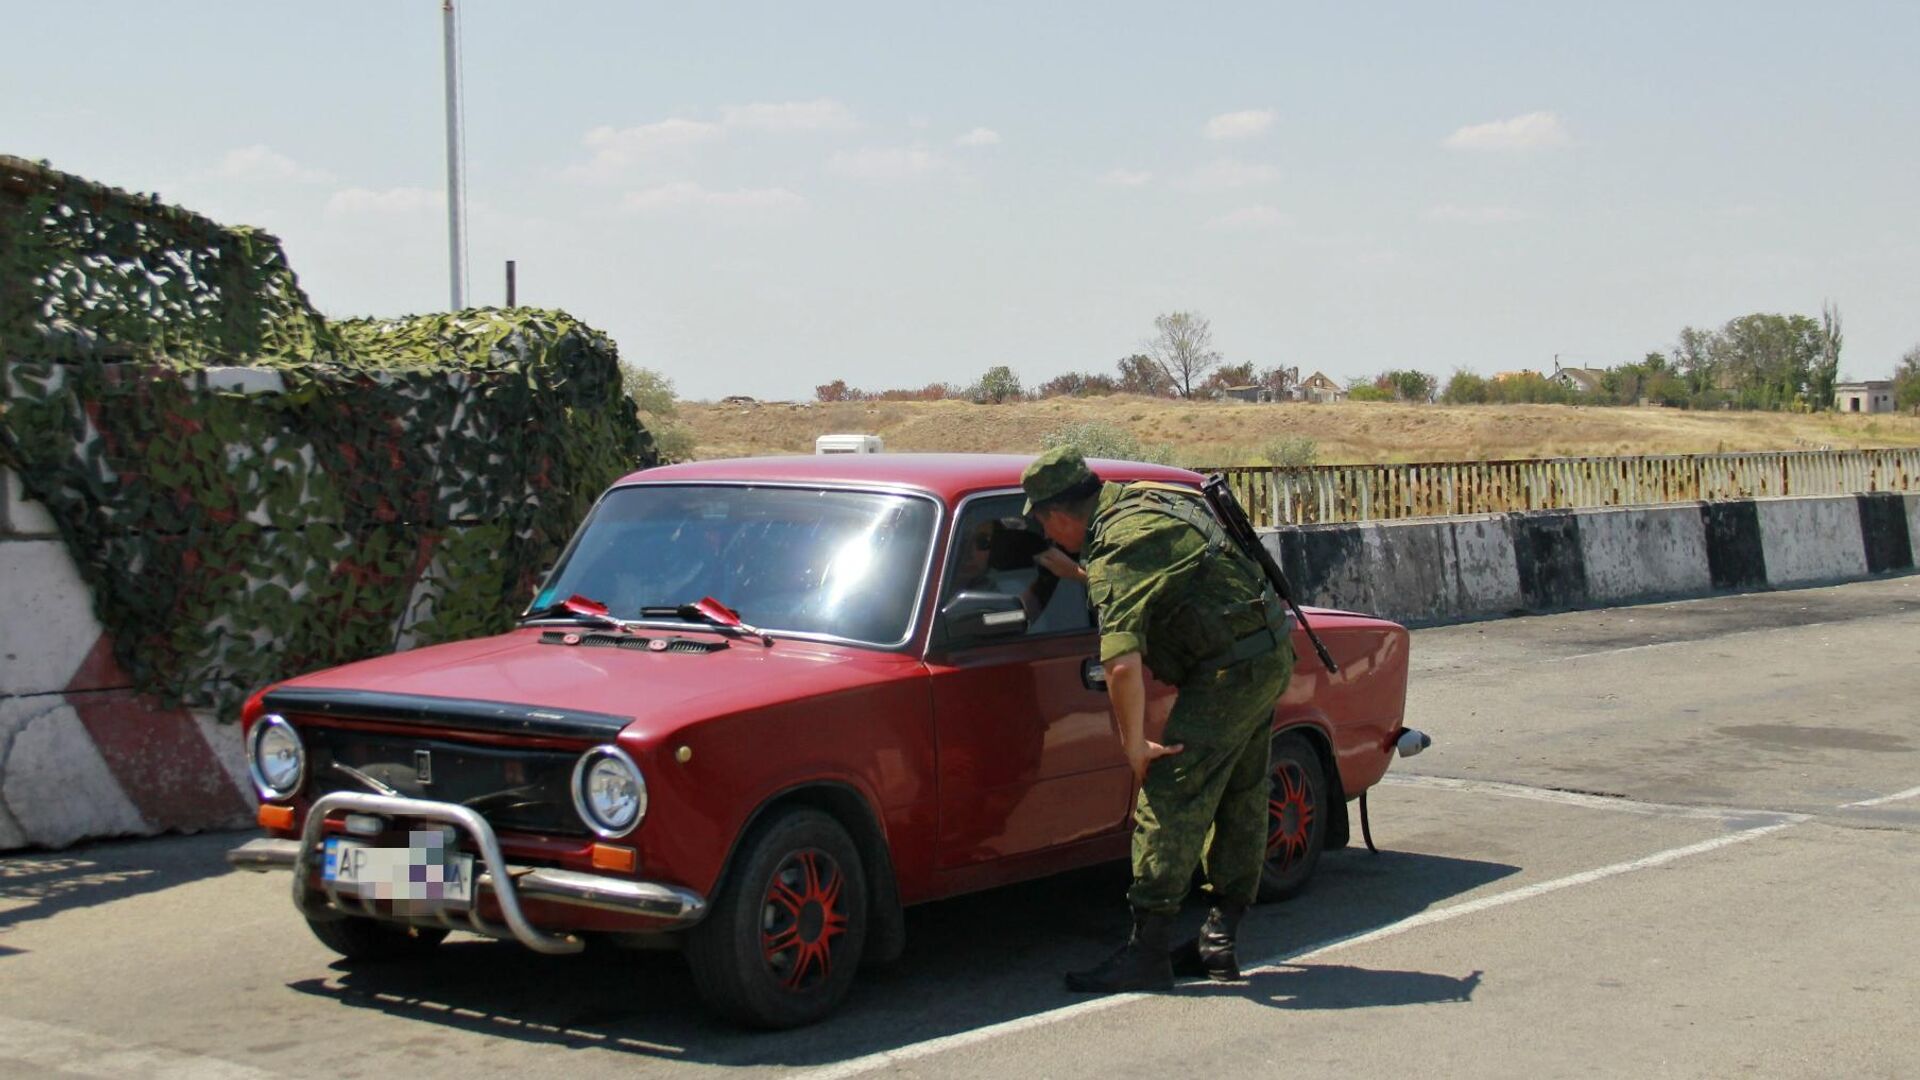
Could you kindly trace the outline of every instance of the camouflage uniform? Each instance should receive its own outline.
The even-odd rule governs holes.
[[[1150,766],[1136,806],[1129,902],[1137,911],[1176,914],[1203,855],[1208,886],[1217,901],[1245,904],[1254,900],[1266,854],[1270,736],[1276,701],[1289,681],[1294,661],[1284,609],[1257,565],[1236,548],[1197,498],[1151,484],[1102,486],[1081,557],[1099,619],[1101,662],[1137,651],[1156,678],[1179,689],[1161,744],[1184,746],[1182,753],[1158,759]]]

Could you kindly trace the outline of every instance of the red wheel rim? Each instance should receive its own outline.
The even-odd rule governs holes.
[[[809,849],[788,854],[771,877],[763,904],[762,923],[762,951],[768,969],[783,989],[804,992],[831,978],[836,940],[846,932],[847,918],[840,901],[844,879],[836,861],[825,852]]]
[[[1268,862],[1284,874],[1307,855],[1313,820],[1312,794],[1303,769],[1295,762],[1283,761],[1275,767],[1270,787],[1269,808]]]

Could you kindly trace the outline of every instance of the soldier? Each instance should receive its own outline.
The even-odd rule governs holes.
[[[1101,660],[1123,750],[1140,786],[1132,845],[1132,933],[1129,942],[1098,968],[1066,975],[1068,989],[1092,993],[1171,988],[1173,973],[1239,979],[1234,949],[1238,923],[1257,893],[1266,852],[1270,739],[1276,701],[1290,679],[1293,664],[1288,615],[1259,567],[1233,544],[1196,495],[1173,485],[1103,483],[1072,448],[1056,448],[1039,456],[1022,475],[1028,509],[1051,540],[1078,557],[1099,622]],[[1199,938],[1169,953],[1169,930],[1202,857],[1212,908]],[[1144,667],[1179,692],[1160,744],[1144,737]]]

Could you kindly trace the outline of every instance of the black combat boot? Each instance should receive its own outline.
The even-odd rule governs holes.
[[[1242,978],[1235,951],[1237,930],[1248,905],[1238,902],[1222,902],[1212,908],[1197,937],[1184,943],[1173,951],[1169,960],[1174,974],[1187,977],[1205,976],[1216,981],[1236,981]]]
[[[1144,990],[1167,990],[1172,988],[1172,973],[1167,955],[1172,916],[1158,915],[1134,909],[1132,934],[1129,941],[1101,965],[1086,971],[1068,973],[1065,977],[1066,986],[1071,992],[1108,993]]]

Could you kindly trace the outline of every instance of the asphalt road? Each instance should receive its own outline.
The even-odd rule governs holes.
[[[811,1030],[744,1034],[705,1015],[676,956],[611,952],[557,959],[458,934],[424,967],[349,969],[309,937],[288,903],[285,877],[227,872],[220,855],[239,835],[185,837],[0,859],[0,1075],[415,1077],[675,1076],[756,1074],[970,1076],[1918,1076],[1920,1065],[1920,576],[1840,586],[1417,631],[1409,723],[1435,734],[1434,750],[1397,766],[1372,799],[1377,856],[1357,848],[1329,855],[1307,894],[1249,916],[1241,957],[1267,961],[1244,985],[1187,987],[1166,995],[1079,999],[1059,989],[1058,972],[1097,960],[1122,930],[1123,871],[1092,871],[914,910],[904,962],[859,984],[843,1013]]]

